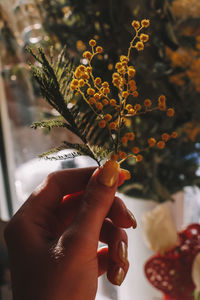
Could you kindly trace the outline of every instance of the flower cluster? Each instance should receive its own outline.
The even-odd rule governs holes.
[[[149,39],[149,35],[141,32],[145,28],[149,27],[150,21],[144,18],[141,22],[137,21],[132,21],[132,26],[136,32],[130,43],[127,55],[121,55],[119,60],[116,64],[112,77],[112,86],[100,77],[95,77],[93,73],[92,62],[94,58],[103,53],[103,48],[97,44],[96,39],[92,39],[88,42],[91,49],[83,52],[83,63],[78,66],[75,70],[71,84],[71,89],[82,96],[84,101],[88,104],[95,115],[99,128],[109,131],[110,137],[113,143],[113,148],[117,159],[119,158],[123,160],[131,156],[135,157],[138,162],[143,160],[141,152],[155,146],[160,149],[164,148],[167,141],[177,137],[177,132],[168,133],[164,133],[158,142],[154,137],[149,137],[147,141],[147,145],[144,149],[140,149],[135,143],[135,132],[130,131],[129,127],[126,125],[128,120],[133,117],[157,110],[164,111],[167,117],[173,117],[175,112],[173,108],[168,108],[166,104],[166,96],[160,95],[155,104],[151,99],[145,99],[141,100],[139,94],[135,78],[136,73],[136,69],[130,62],[131,50],[141,51],[144,50],[145,44]],[[112,96],[113,89],[117,89],[117,97]]]

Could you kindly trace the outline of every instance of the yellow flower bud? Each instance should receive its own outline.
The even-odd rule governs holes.
[[[142,108],[143,107],[139,104],[135,104],[134,108],[136,111],[140,111]]]
[[[122,94],[123,99],[124,98],[127,98],[129,95],[128,91],[124,91]]]
[[[111,114],[106,114],[104,117],[104,118],[108,123],[112,118]]]
[[[147,42],[149,39],[149,35],[145,34],[142,33],[140,36],[140,41],[143,42]]]
[[[164,141],[160,141],[157,143],[157,147],[160,149],[163,149],[165,146],[165,142]]]
[[[134,147],[133,146],[132,151],[134,154],[138,154],[140,151],[139,147]]]
[[[129,110],[128,113],[132,115],[135,115],[136,113],[136,112],[133,108]]]
[[[110,89],[108,88],[103,88],[103,93],[105,94],[109,94],[110,93]]]
[[[127,156],[125,152],[121,151],[117,152],[119,153],[120,160],[121,159],[127,158],[125,157]]]
[[[92,38],[89,42],[89,45],[93,47],[96,46],[96,41],[93,39]]]
[[[137,98],[139,94],[137,91],[133,91],[132,96],[135,98]]]
[[[85,66],[81,65],[77,67],[77,71],[80,72],[85,72],[86,68]]]
[[[95,98],[91,97],[90,96],[89,101],[90,105],[92,105],[96,103],[96,102]]]
[[[162,111],[166,110],[166,104],[159,103],[158,107],[160,111]]]
[[[143,160],[143,156],[141,155],[137,155],[136,157],[136,161],[139,162],[141,162]]]
[[[111,130],[115,130],[117,126],[115,122],[111,122],[109,125],[109,126]]]
[[[76,86],[71,83],[70,88],[72,90],[76,90],[78,88]]]
[[[144,27],[149,27],[150,23],[150,20],[148,19],[144,19],[141,21],[141,25]]]
[[[144,102],[144,106],[147,107],[151,107],[152,103],[153,102],[149,99],[145,99]]]
[[[94,96],[95,100],[99,100],[101,96],[100,95],[99,93],[95,93]]]
[[[156,142],[157,141],[153,138],[149,138],[148,141],[149,146],[151,147],[155,146]]]
[[[105,120],[101,120],[98,122],[98,126],[101,128],[105,128],[106,126],[106,121]]]
[[[83,57],[89,60],[92,58],[92,53],[88,51],[86,51],[83,53]]]
[[[81,79],[88,80],[90,78],[89,74],[85,72],[81,77],[83,78]]]
[[[97,110],[102,110],[103,108],[103,107],[102,103],[98,102],[97,104],[96,102],[96,106]]]
[[[135,47],[138,51],[142,51],[144,48],[144,44],[142,43],[144,42],[138,41],[135,46]]]
[[[136,30],[140,28],[140,24],[139,21],[134,20],[132,23],[132,28],[133,26]]]
[[[162,140],[166,142],[167,141],[170,139],[170,135],[167,133],[163,133],[162,136]]]
[[[107,82],[103,82],[102,85],[102,87],[107,88],[109,88],[109,83]]]
[[[110,103],[109,102],[107,99],[103,99],[102,102],[103,105],[106,106]]]
[[[131,104],[127,104],[126,107],[127,110],[133,109],[133,106]]]
[[[122,63],[118,62],[117,64],[116,62],[115,68],[117,69],[121,69],[122,67]]]
[[[102,84],[101,83],[102,81],[100,77],[97,77],[94,82],[96,85]]]
[[[92,68],[91,67],[87,67],[86,70],[89,74],[90,73],[92,72]]]
[[[115,99],[111,99],[110,101],[110,105],[113,106],[117,105],[116,104],[116,100]]]
[[[90,88],[87,89],[87,94],[92,96],[93,94],[94,96],[95,90],[91,88]]]
[[[136,72],[135,69],[131,68],[129,68],[128,71],[128,76],[132,78],[133,77],[134,77]]]
[[[174,116],[175,112],[173,108],[169,108],[167,111],[167,116],[170,117]]]
[[[101,46],[97,46],[99,47],[96,47],[96,52],[98,53],[102,53],[103,52],[103,48]]]
[[[78,84],[79,87],[83,87],[85,85],[85,81],[82,79],[80,79],[78,83]]]
[[[121,55],[120,58],[120,62],[125,62],[123,61],[128,62],[128,57],[124,55]]]
[[[160,95],[158,99],[159,103],[161,104],[165,104],[166,100],[166,96],[164,95]]]
[[[174,131],[173,133],[172,131],[171,137],[175,139],[176,138],[178,137],[178,133]]]

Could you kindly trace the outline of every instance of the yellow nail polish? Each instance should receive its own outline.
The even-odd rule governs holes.
[[[104,185],[108,187],[112,187],[116,182],[118,178],[119,174],[120,166],[118,162],[115,160],[111,159],[107,161],[106,162],[100,169],[100,171],[98,175],[98,181]]]
[[[125,180],[129,180],[131,177],[131,175],[129,171],[124,169],[120,169],[120,172],[123,173],[123,174],[125,178]]]
[[[127,245],[122,241],[119,243],[118,252],[119,257],[123,263],[126,263],[127,261],[128,252],[127,251]]]
[[[122,283],[124,279],[125,275],[124,270],[121,268],[119,268],[116,273],[115,278],[114,277],[115,284],[120,286]]]
[[[137,226],[137,222],[132,212],[128,209],[127,208],[127,212],[128,216],[130,219],[132,223],[132,227],[135,229]]]

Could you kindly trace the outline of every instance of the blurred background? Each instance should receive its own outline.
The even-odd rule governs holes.
[[[195,222],[200,224],[200,116],[200,0],[114,0],[12,0],[0,0],[0,216],[2,221],[0,225],[0,299],[11,300],[10,282],[7,258],[2,232],[6,223],[27,198],[36,186],[52,171],[64,168],[83,167],[96,163],[85,156],[65,161],[50,161],[38,159],[38,155],[57,145],[65,139],[73,143],[77,139],[64,129],[56,128],[49,133],[48,129],[34,131],[30,126],[33,122],[51,118],[57,114],[42,98],[39,89],[30,72],[29,62],[35,63],[26,51],[26,46],[37,47],[41,46],[47,51],[53,45],[56,57],[66,44],[67,55],[77,64],[81,61],[82,52],[87,49],[89,40],[94,37],[104,48],[104,54],[99,56],[95,63],[95,72],[110,82],[119,55],[126,53],[132,35],[131,20],[147,18],[151,20],[150,41],[142,54],[135,53],[134,62],[137,72],[136,80],[141,97],[154,98],[165,93],[169,104],[175,108],[176,114],[173,120],[165,120],[158,114],[147,116],[142,120],[137,117],[132,124],[137,132],[137,138],[142,146],[144,137],[161,133],[167,130],[178,131],[179,138],[170,142],[162,152],[155,150],[146,154],[143,162],[137,165],[131,160],[123,166],[130,170],[133,179],[126,183],[120,190],[128,206],[135,212],[140,224],[142,212],[153,208],[159,203],[168,202],[177,230]],[[135,259],[135,270],[127,280],[127,284],[120,291],[108,284],[105,278],[100,281],[98,299],[151,300],[162,299],[162,295],[147,283],[143,273],[143,263],[152,253],[141,240],[142,232],[139,226],[132,243],[138,245],[138,249],[130,253],[129,257]],[[174,195],[174,207],[168,200]],[[136,281],[135,276],[139,278],[140,284]]]

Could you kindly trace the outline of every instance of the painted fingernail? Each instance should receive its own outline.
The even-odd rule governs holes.
[[[137,222],[132,212],[128,209],[127,208],[127,212],[128,216],[130,219],[132,223],[132,227],[135,229],[137,226]]]
[[[120,171],[123,175],[125,180],[129,180],[131,177],[131,175],[129,171],[124,169],[120,169]]]
[[[124,270],[120,267],[117,271],[114,279],[115,284],[119,286],[121,285],[124,279],[125,275],[125,274]]]
[[[122,262],[125,263],[127,262],[127,258],[128,254],[127,249],[127,244],[126,246],[125,242],[121,241],[119,244],[118,251],[118,255]]]
[[[114,160],[111,159],[107,161],[106,162],[101,168],[100,166],[100,171],[98,175],[98,181],[102,184],[108,187],[112,187],[116,182],[118,179],[120,167],[118,162]]]

